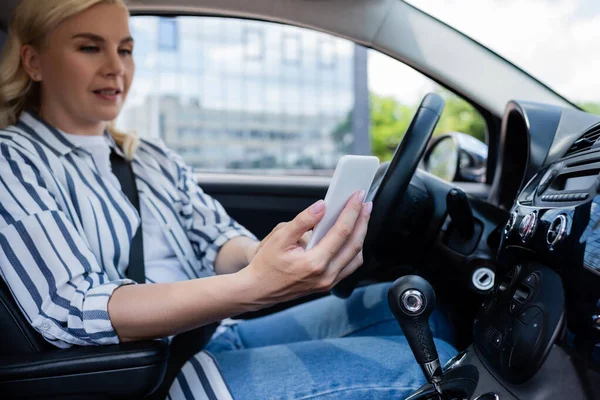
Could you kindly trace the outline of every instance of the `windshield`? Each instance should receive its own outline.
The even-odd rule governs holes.
[[[572,102],[588,111],[600,114],[600,52],[600,1],[596,0],[435,0],[404,0],[469,36],[521,68]]]

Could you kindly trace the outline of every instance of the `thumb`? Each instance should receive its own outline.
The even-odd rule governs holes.
[[[290,242],[290,244],[299,242],[303,235],[310,230],[323,218],[325,209],[325,204],[323,200],[320,200],[315,203],[300,213],[291,221],[281,229],[286,231],[286,240]]]

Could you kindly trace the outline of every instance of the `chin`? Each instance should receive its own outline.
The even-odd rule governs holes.
[[[95,110],[94,115],[95,119],[100,121],[107,122],[115,120],[119,115],[121,110],[121,107],[118,108],[102,110]]]

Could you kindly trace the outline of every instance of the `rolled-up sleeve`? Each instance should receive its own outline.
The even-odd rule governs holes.
[[[181,157],[170,151],[170,157],[174,164],[178,190],[182,199],[182,214],[190,242],[194,245],[195,250],[204,268],[208,268],[214,272],[214,262],[221,247],[233,237],[244,236],[257,240],[254,235],[231,217],[217,200],[205,193],[199,186],[194,174],[193,169],[184,162]]]
[[[34,328],[41,333],[46,340],[59,347],[68,347],[72,345],[100,345],[118,343],[119,339],[110,321],[107,306],[112,292],[121,285],[135,283],[127,279],[110,279],[96,259],[83,236],[78,232],[65,209],[64,193],[41,161],[23,150],[0,142],[0,254],[0,271],[18,305]]]

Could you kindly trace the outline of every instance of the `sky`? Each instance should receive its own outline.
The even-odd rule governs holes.
[[[600,102],[600,0],[405,0],[468,35],[522,68],[570,100],[577,102],[591,101]],[[377,91],[386,91],[385,84],[373,79],[370,86]],[[378,68],[377,64],[370,64],[370,68]]]

